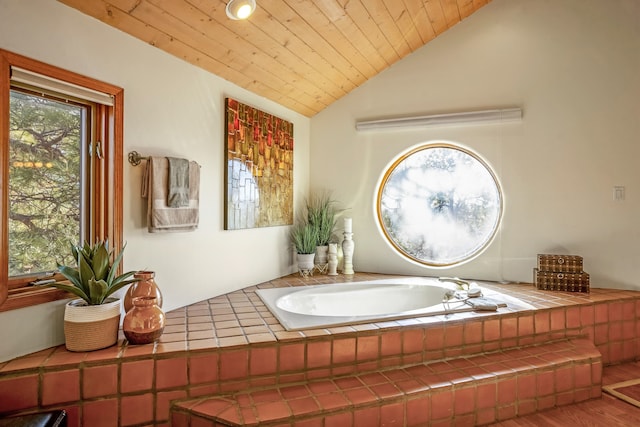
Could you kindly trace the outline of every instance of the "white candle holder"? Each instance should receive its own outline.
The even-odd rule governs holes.
[[[330,243],[328,253],[328,275],[333,276],[338,275],[337,271],[338,261],[338,254],[337,243]]]
[[[354,275],[353,264],[353,256],[355,244],[352,238],[354,233],[344,231],[344,239],[342,243],[343,257],[343,269],[342,273],[346,275]]]

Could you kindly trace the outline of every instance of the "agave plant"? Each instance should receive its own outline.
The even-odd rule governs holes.
[[[57,282],[46,285],[72,293],[85,301],[89,305],[102,305],[110,295],[129,284],[138,281],[138,279],[128,279],[136,272],[132,271],[116,276],[124,251],[124,246],[111,265],[111,254],[108,249],[108,241],[103,241],[91,246],[87,242],[82,246],[71,244],[71,251],[77,263],[76,267],[65,266],[58,264],[58,270],[70,283]]]

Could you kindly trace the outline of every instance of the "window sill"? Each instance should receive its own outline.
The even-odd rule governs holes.
[[[34,306],[40,304],[58,300],[71,298],[72,295],[64,291],[53,288],[42,288],[25,287],[12,290],[9,290],[8,297],[4,303],[0,307],[0,312],[3,312],[26,307]]]

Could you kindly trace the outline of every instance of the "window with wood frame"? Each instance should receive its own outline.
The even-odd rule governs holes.
[[[70,297],[65,293],[54,288],[42,287],[37,284],[64,278],[57,273],[57,264],[75,265],[75,260],[70,259],[70,244],[108,240],[110,249],[117,253],[122,246],[123,90],[118,87],[0,49],[0,208],[0,312]]]
[[[503,211],[503,195],[500,183],[492,168],[477,154],[459,144],[444,142],[428,142],[410,148],[399,155],[386,170],[378,187],[376,210],[379,229],[387,242],[399,255],[413,263],[432,268],[450,267],[471,261],[481,254],[493,241],[500,227]]]

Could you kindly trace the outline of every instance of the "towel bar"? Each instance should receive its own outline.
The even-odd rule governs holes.
[[[140,155],[137,151],[132,151],[128,153],[128,160],[130,164],[134,166],[138,166],[141,162],[143,160],[148,160],[149,158],[148,156],[144,156]],[[197,165],[200,167],[201,169],[201,165]]]
[[[132,151],[128,153],[128,162],[134,166],[138,166],[141,162],[142,160],[146,160],[149,158],[147,157],[142,156],[136,151]]]

